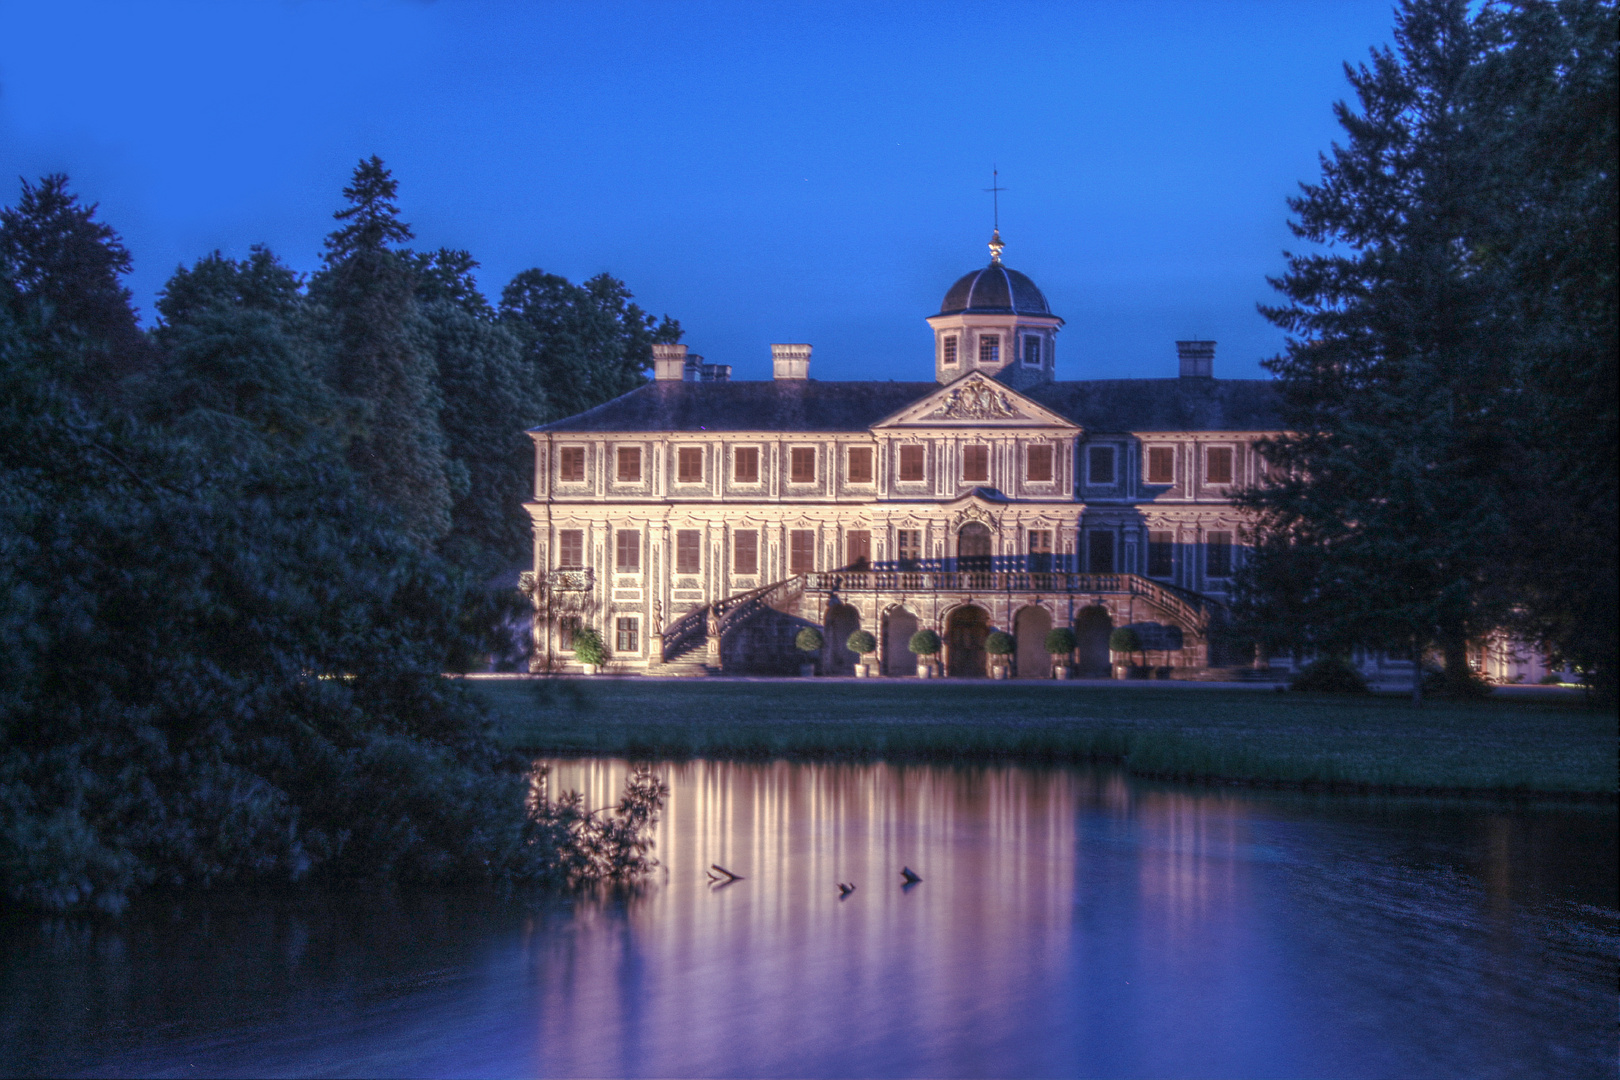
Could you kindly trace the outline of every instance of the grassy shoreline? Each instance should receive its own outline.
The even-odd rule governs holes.
[[[1419,708],[1398,696],[1346,697],[1217,689],[1077,687],[1051,683],[791,681],[554,679],[467,681],[468,688],[491,706],[503,744],[536,754],[663,758],[1077,762],[1113,762],[1142,777],[1207,784],[1240,784],[1313,790],[1615,801],[1620,748],[1615,716],[1564,701],[1432,701]]]

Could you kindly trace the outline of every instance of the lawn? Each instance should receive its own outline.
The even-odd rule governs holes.
[[[468,680],[468,686],[491,705],[502,742],[533,753],[646,757],[1114,761],[1146,776],[1359,789],[1509,791],[1612,797],[1617,785],[1617,716],[1567,701],[1430,701],[1416,708],[1405,697],[1312,695],[1239,689],[1114,687],[1049,683],[789,680],[773,681],[609,679]]]

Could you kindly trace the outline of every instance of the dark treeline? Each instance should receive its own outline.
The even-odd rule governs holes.
[[[1611,0],[1526,0],[1471,7],[1465,0],[1405,0],[1397,10],[1396,46],[1347,71],[1358,103],[1335,108],[1347,138],[1322,159],[1322,178],[1290,201],[1294,232],[1314,245],[1273,282],[1284,302],[1263,312],[1290,335],[1288,350],[1268,365],[1281,379],[1291,435],[1264,446],[1270,478],[1245,498],[1257,521],[1240,617],[1265,645],[1341,651],[1358,644],[1443,656],[1447,690],[1471,692],[1465,648],[1492,630],[1508,629],[1586,672],[1605,699],[1614,700],[1617,647],[1617,245],[1617,8]]]
[[[143,332],[122,282],[131,255],[59,175],[27,184],[0,222],[0,897],[36,908],[119,907],[146,886],[357,873],[404,879],[575,881],[645,868],[645,824],[662,797],[656,779],[639,776],[615,815],[589,815],[575,800],[533,798],[522,764],[495,750],[484,713],[445,672],[486,664],[517,597],[486,588],[491,575],[524,559],[532,452],[523,429],[623,392],[645,376],[652,341],[678,339],[679,325],[642,314],[623,285],[605,274],[581,286],[534,269],[516,278],[496,311],[477,290],[467,252],[414,252],[395,205],[395,182],[375,157],[357,167],[319,270],[306,281],[261,247],[240,261],[214,253],[175,273],[158,299],[156,326]]]

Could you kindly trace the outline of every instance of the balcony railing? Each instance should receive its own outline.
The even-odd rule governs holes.
[[[805,574],[805,589],[810,592],[867,593],[930,593],[934,592],[1116,594],[1140,595],[1198,625],[1206,621],[1217,606],[1216,602],[1197,593],[1128,573],[1091,573],[1047,571],[953,569],[949,570],[876,570],[820,572]]]
[[[588,569],[570,569],[549,571],[544,576],[546,587],[554,591],[588,591],[592,585],[592,571]]]

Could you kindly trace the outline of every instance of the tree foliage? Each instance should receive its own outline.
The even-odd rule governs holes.
[[[1262,445],[1270,475],[1242,500],[1255,515],[1254,549],[1240,588],[1245,623],[1268,645],[1340,650],[1360,643],[1421,654],[1437,644],[1458,687],[1469,680],[1465,646],[1485,632],[1517,623],[1559,650],[1578,652],[1592,669],[1613,668],[1614,567],[1612,542],[1599,554],[1576,552],[1566,538],[1614,534],[1614,394],[1584,390],[1614,386],[1613,288],[1614,238],[1614,108],[1613,4],[1593,1],[1496,5],[1471,15],[1465,0],[1406,0],[1397,11],[1394,45],[1347,72],[1357,103],[1334,106],[1348,139],[1322,158],[1322,177],[1290,201],[1293,232],[1310,244],[1273,283],[1285,301],[1262,312],[1289,333],[1287,352],[1267,364],[1279,376],[1290,435]],[[1590,486],[1547,528],[1542,470],[1594,451],[1601,437],[1607,448],[1580,475]],[[1579,294],[1579,313],[1564,301]]]
[[[574,415],[627,392],[644,383],[651,368],[653,343],[678,343],[682,332],[679,323],[666,316],[657,320],[632,302],[632,294],[622,281],[602,273],[577,286],[561,276],[533,268],[516,275],[503,291],[500,308],[502,321],[523,343],[524,355],[549,394],[553,418]]]
[[[375,158],[358,168],[322,271],[309,287],[262,247],[240,261],[215,253],[176,271],[158,301],[159,325],[141,338],[120,279],[129,255],[57,177],[26,187],[17,208],[0,212],[0,733],[0,897],[39,908],[118,907],[144,886],[358,874],[412,880],[577,882],[647,870],[647,829],[665,793],[657,779],[639,772],[614,811],[588,811],[573,794],[550,799],[528,766],[492,744],[484,711],[446,673],[484,665],[510,606],[482,585],[491,549],[522,550],[517,486],[520,431],[538,419],[544,388],[527,378],[519,346],[477,294],[465,253],[411,254],[387,172]],[[448,500],[459,467],[462,500]]]

